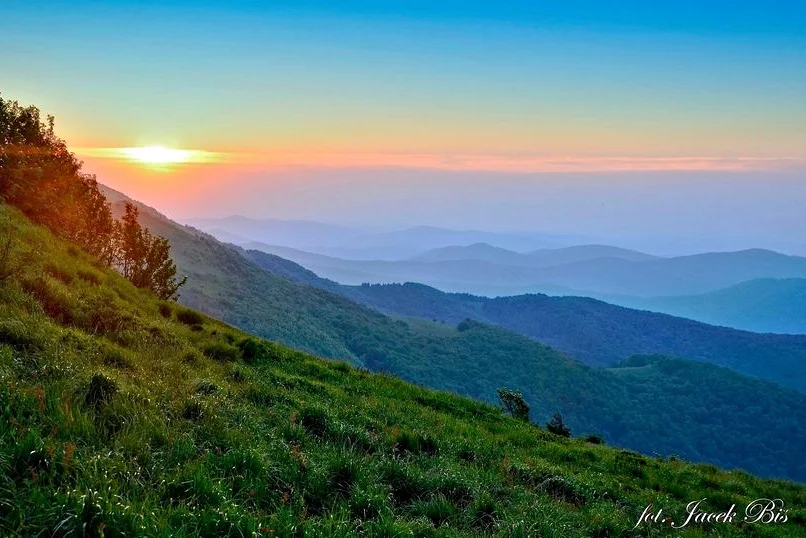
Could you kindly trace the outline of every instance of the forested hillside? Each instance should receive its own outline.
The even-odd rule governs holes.
[[[0,282],[0,532],[5,535],[104,536],[386,535],[451,536],[609,536],[627,533],[647,503],[657,503],[680,514],[691,498],[707,497],[715,510],[763,497],[786,499],[789,523],[770,526],[723,525],[692,529],[694,535],[797,536],[806,519],[806,489],[799,485],[760,479],[678,460],[649,458],[619,449],[561,437],[471,400],[415,387],[387,375],[374,375],[343,363],[323,361],[246,335],[231,327],[139,289],[73,245],[62,241],[3,203],[0,207],[0,236],[15,239],[7,261],[16,268]],[[736,430],[737,423],[710,429],[707,444],[729,452],[766,417],[763,437],[745,440],[756,449],[768,440],[754,465],[762,471],[779,457],[774,472],[803,480],[802,462],[779,463],[803,443],[802,437],[784,439],[785,432],[803,432],[803,399],[704,365],[646,358],[600,380],[593,370],[569,362],[567,370],[557,369],[559,359],[548,350],[532,359],[555,373],[542,387],[580,385],[574,406],[617,412],[606,403],[621,395],[631,398],[634,412],[659,397],[702,397],[687,408],[706,421],[708,375],[717,375],[723,388],[713,394],[732,413],[743,407],[742,417],[752,428]],[[468,341],[478,357],[490,357],[490,328],[469,325],[453,338]],[[690,422],[671,399],[657,415],[644,417],[666,436],[680,435],[662,424]],[[747,389],[776,399],[754,398],[753,408],[726,399],[730,393]],[[503,360],[523,351],[515,335],[496,356]],[[479,375],[490,363],[465,361],[465,378]],[[646,381],[670,376],[679,387],[676,394]],[[690,394],[685,390],[689,367],[703,384]],[[624,414],[623,427],[636,436],[635,424]],[[422,377],[441,365],[420,363]],[[636,385],[619,384],[631,378],[642,380]],[[597,392],[601,383],[609,387],[607,395]]]
[[[659,297],[644,299],[632,297],[614,297],[611,302],[629,307],[650,310],[693,319],[711,324],[732,327],[755,332],[768,332],[784,334],[806,334],[806,279],[801,278],[781,279],[766,278],[747,281],[731,287],[700,295]]]
[[[427,286],[412,283],[380,285],[344,286],[317,276],[292,262],[258,251],[246,251],[249,257],[269,272],[337,293],[387,314],[415,317],[447,323],[453,325],[467,318],[500,326],[545,343],[593,366],[610,366],[634,354],[653,353],[675,356],[714,364],[806,392],[806,336],[758,334],[709,325],[667,315],[630,309],[583,297],[552,297],[544,295],[526,295],[491,299],[464,294],[448,294]]]
[[[376,371],[388,372],[429,387],[447,390],[495,403],[499,387],[519,388],[532,406],[531,419],[543,423],[558,410],[574,432],[602,434],[608,443],[655,453],[715,462],[773,476],[800,476],[802,463],[798,457],[758,453],[755,447],[770,434],[751,426],[753,421],[734,412],[751,394],[762,393],[754,418],[762,421],[780,404],[790,411],[791,421],[776,421],[772,426],[789,445],[806,444],[791,427],[806,420],[800,409],[806,402],[803,395],[737,376],[739,390],[723,394],[717,386],[724,371],[712,368],[713,374],[701,376],[702,383],[671,377],[657,381],[669,384],[672,392],[682,383],[691,400],[719,409],[702,423],[693,420],[688,399],[658,399],[656,393],[637,400],[631,395],[642,392],[635,385],[644,384],[639,378],[623,378],[605,370],[587,367],[552,349],[506,330],[477,323],[465,324],[461,327],[426,321],[388,317],[334,293],[293,282],[259,268],[236,249],[222,244],[205,234],[176,224],[154,211],[140,205],[141,222],[155,233],[170,239],[174,258],[181,272],[190,276],[179,300],[254,334],[331,358],[343,359]],[[659,432],[656,424],[671,412],[685,419],[670,426],[673,435]],[[728,436],[711,436],[714,427],[736,432]],[[126,197],[107,191],[120,207]]]

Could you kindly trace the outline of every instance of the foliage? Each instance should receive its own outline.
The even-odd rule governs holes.
[[[56,234],[77,244],[87,252],[105,264],[120,269],[123,275],[139,287],[150,289],[162,299],[177,298],[177,291],[186,281],[176,278],[177,268],[170,256],[170,244],[165,238],[152,236],[148,230],[142,229],[137,220],[137,208],[128,205],[123,219],[117,223],[113,218],[109,202],[100,190],[95,177],[81,172],[82,163],[70,152],[64,142],[55,135],[53,116],[43,122],[39,110],[34,106],[24,107],[17,102],[6,100],[0,96],[0,197],[23,212],[34,221],[46,226]],[[1,266],[7,262],[10,244],[8,239],[0,248],[0,276],[9,268]]]
[[[786,446],[806,446],[806,396],[776,385],[707,364],[671,358],[650,357],[644,367],[590,368],[559,352],[520,335],[478,322],[466,323],[462,332],[451,326],[418,319],[389,317],[321,288],[336,284],[300,285],[256,268],[234,249],[161,219],[146,216],[147,224],[171,239],[178,265],[191,276],[182,300],[249,332],[328,357],[348,361],[373,371],[390,373],[427,387],[454,392],[495,404],[499,403],[498,387],[517,387],[530,406],[530,417],[541,425],[559,411],[567,427],[579,436],[595,432],[607,443],[648,454],[673,455],[770,476],[806,480],[806,461]],[[755,342],[739,352],[749,361],[753,357],[773,371],[773,363],[795,365],[806,353],[793,342],[784,348],[764,347],[765,335],[751,335]],[[436,289],[415,285],[362,287],[364,293],[396,288],[395,301],[428,303]],[[532,325],[565,326],[567,331],[585,325],[585,310],[558,310],[558,320],[548,314]],[[620,318],[624,325],[607,330],[605,336],[622,334],[643,335],[639,319]],[[725,346],[709,344],[707,338],[726,338],[714,327],[697,340],[717,352]],[[472,305],[472,296],[448,295],[449,301]],[[602,335],[585,334],[579,340],[588,346]],[[605,320],[609,310],[605,309],[591,317]],[[451,409],[458,416],[468,416],[469,410]],[[443,402],[428,401],[436,409],[445,409]],[[584,321],[565,322],[572,313]],[[292,275],[289,262],[284,263],[285,274]],[[770,437],[780,441],[769,448]],[[668,340],[673,343],[679,338],[673,333]],[[488,309],[477,303],[483,313]]]
[[[498,394],[502,407],[507,414],[512,417],[520,420],[529,421],[529,407],[522,395],[519,391],[514,391],[504,388],[498,389]]]
[[[806,517],[806,488],[799,484],[759,479],[741,472],[627,452],[574,439],[562,439],[508,416],[490,405],[314,357],[251,337],[225,324],[199,315],[204,323],[189,325],[159,314],[159,299],[107,269],[99,271],[88,257],[3,205],[8,220],[0,220],[0,228],[12,226],[22,251],[38,253],[24,269],[0,286],[0,489],[0,536],[547,536],[560,537],[668,535],[658,523],[630,531],[646,505],[653,503],[671,514],[683,514],[690,499],[706,498],[710,510],[740,507],[757,498],[782,498],[787,502],[789,523],[763,526],[709,525],[674,532],[674,536],[799,536]],[[231,346],[251,338],[277,360],[221,362],[202,353],[213,345]],[[65,298],[62,305],[73,319],[43,310],[39,296],[22,285],[39,277]],[[661,369],[658,379],[683,367],[678,362],[654,358],[641,367],[624,367],[618,376],[655,376],[644,369]],[[100,285],[76,277],[67,283],[44,272],[47,265],[65,272],[100,271]],[[97,325],[122,329],[107,333],[97,332],[89,321],[99,304],[112,304]],[[480,326],[462,333],[471,339],[490,329]],[[554,375],[551,382],[564,385],[568,379]],[[743,388],[727,378],[728,391]],[[123,357],[127,368],[111,366]]]
[[[115,236],[117,243],[114,265],[124,277],[131,281],[135,286],[152,290],[161,299],[176,299],[178,289],[185,284],[187,277],[178,280],[176,263],[170,258],[170,244],[167,239],[153,235],[139,224],[137,207],[130,203],[126,203],[124,217],[115,225]]]
[[[546,425],[546,430],[549,432],[562,437],[571,437],[571,431],[565,424],[560,413],[555,413],[552,417],[550,421]]]
[[[185,308],[180,308],[176,313],[176,317],[178,321],[186,325],[191,326],[200,326],[203,324],[204,318],[200,313],[191,309]]]
[[[412,317],[459,325],[462,331],[471,327],[467,320],[495,325],[548,344],[591,366],[610,367],[633,355],[651,353],[690,359],[730,368],[743,374],[764,379],[806,393],[806,334],[758,334],[705,324],[658,313],[620,307],[587,297],[554,297],[538,294],[491,298],[455,293],[445,293],[429,286],[415,283],[348,286],[320,278],[300,266],[265,253],[253,250],[246,253],[249,258],[265,269],[286,278],[338,294],[390,315]],[[799,279],[776,281],[772,290],[765,290],[764,283],[747,283],[741,287],[747,295],[772,294],[771,303],[761,306],[768,316],[777,316],[780,322],[798,320],[804,316],[800,298],[806,297],[804,281]],[[722,300],[710,303],[712,310]],[[728,301],[736,304],[737,298]]]

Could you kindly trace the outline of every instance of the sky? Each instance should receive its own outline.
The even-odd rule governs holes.
[[[98,179],[177,218],[238,214],[387,227],[427,224],[458,228],[528,230],[594,235],[616,242],[642,237],[673,238],[700,237],[716,245],[806,243],[806,82],[806,6],[803,2],[681,1],[495,2],[409,1],[134,2],[3,0],[0,7],[0,90],[4,97],[35,105],[57,118],[57,130]],[[175,163],[142,163],[129,148],[158,146],[185,150]]]

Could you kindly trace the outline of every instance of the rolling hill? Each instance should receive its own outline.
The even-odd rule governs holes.
[[[547,267],[606,258],[621,259],[629,261],[647,261],[657,257],[632,250],[605,245],[583,245],[551,249],[543,249],[522,253],[500,248],[484,243],[477,243],[469,246],[451,246],[431,250],[413,258],[412,261],[430,262],[449,261],[476,260],[515,266],[530,267]]]
[[[221,240],[241,245],[250,242],[262,243],[286,247],[339,258],[358,260],[400,260],[422,254],[429,250],[458,245],[470,245],[476,243],[486,243],[502,249],[525,251],[584,242],[590,239],[582,236],[535,233],[501,233],[472,230],[455,230],[431,226],[417,226],[401,230],[381,231],[346,227],[315,222],[273,219],[258,219],[235,215],[223,218],[202,218],[188,219],[182,222],[208,233]],[[231,238],[241,238],[237,241],[230,241]]]
[[[599,297],[624,296],[643,298],[703,294],[739,284],[749,280],[765,278],[806,278],[806,258],[757,249],[732,252],[709,253],[667,258],[655,258],[628,250],[592,246],[538,251],[527,254],[508,253],[478,246],[444,249],[417,259],[397,261],[371,260],[349,260],[287,248],[252,242],[242,245],[247,248],[260,250],[292,260],[321,276],[345,284],[419,282],[448,292],[467,293],[488,296],[508,296],[529,293],[543,293]]]
[[[647,298],[614,297],[609,300],[617,304],[680,316],[708,323],[758,332],[766,332],[786,334],[806,334],[806,279],[757,279],[702,295]]]
[[[566,439],[502,414],[501,410],[457,396],[425,390],[387,375],[375,375],[342,363],[325,361],[244,334],[237,329],[139,289],[73,245],[58,239],[8,206],[0,204],[0,238],[11,239],[13,269],[0,283],[0,477],[0,530],[4,535],[123,536],[371,535],[560,536],[617,535],[628,531],[647,504],[653,501],[682,514],[689,498],[707,496],[715,510],[765,497],[786,498],[791,523],[754,527],[701,528],[699,535],[797,536],[805,517],[806,488],[798,484],[766,480],[680,460],[649,457],[579,439]],[[727,450],[751,430],[767,437],[783,428],[802,437],[804,404],[798,394],[780,392],[727,371],[711,396],[730,406],[729,394],[746,388],[762,392],[743,416],[752,421],[772,404],[787,417],[762,433],[756,428],[718,430],[702,442]],[[714,367],[644,356],[605,376],[612,391],[628,393],[635,403],[648,403],[667,392],[644,379],[689,378],[688,367],[703,380]],[[472,341],[482,357],[492,329],[473,325],[452,336]],[[777,460],[775,473],[803,479],[803,464]],[[760,453],[781,458],[803,440],[796,437]],[[548,365],[560,359],[547,350],[532,359]],[[691,417],[673,417],[683,423],[703,413],[690,405]],[[640,434],[628,418],[621,424],[635,436]],[[503,355],[519,350],[515,335]],[[644,416],[658,426],[667,416]],[[593,397],[598,381],[585,388]],[[592,369],[572,366],[588,377]],[[685,383],[676,387],[685,396]]]
[[[383,285],[346,286],[324,279],[289,261],[258,251],[247,251],[248,256],[269,272],[337,293],[388,314],[416,317],[454,324],[468,318],[500,326],[550,345],[590,365],[597,366],[611,366],[632,355],[649,353],[682,357],[728,367],[745,374],[755,376],[806,392],[806,336],[760,334],[709,325],[663,314],[630,309],[583,297],[552,297],[544,295],[526,295],[491,299],[464,294],[448,294],[427,286],[412,283]]]
[[[488,402],[496,402],[498,387],[516,387],[530,403],[534,420],[543,421],[559,410],[574,431],[599,433],[610,443],[638,450],[736,466],[772,476],[799,476],[801,462],[783,462],[780,454],[759,455],[753,444],[761,441],[761,434],[728,408],[757,393],[769,399],[758,413],[771,414],[773,402],[792,398],[791,407],[798,408],[804,395],[713,367],[709,376],[699,375],[700,385],[684,384],[691,393],[686,400],[667,401],[655,398],[637,403],[630,395],[639,390],[629,385],[641,382],[603,369],[588,367],[553,349],[501,328],[475,323],[450,326],[429,321],[389,317],[328,290],[318,289],[268,272],[243,256],[243,252],[219,242],[206,234],[174,223],[143,205],[140,220],[155,233],[170,238],[173,256],[181,271],[189,275],[189,282],[182,290],[180,301],[251,333],[329,358],[341,359],[366,368],[395,375],[418,384],[442,390],[447,390]],[[693,401],[725,410],[706,422],[683,421],[659,438],[654,423],[671,411],[687,418]],[[736,376],[747,391],[732,391],[735,403],[722,402],[716,388],[722,375]],[[728,424],[734,435],[714,440],[708,430]],[[670,376],[666,382],[679,386],[680,380]],[[790,429],[793,424],[782,421],[775,424]],[[121,200],[122,196],[109,191],[110,198]]]

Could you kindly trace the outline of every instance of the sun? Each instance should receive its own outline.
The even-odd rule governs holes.
[[[124,155],[131,160],[149,164],[178,164],[188,162],[192,160],[193,154],[192,150],[173,149],[158,145],[151,145],[153,146],[123,148]]]

